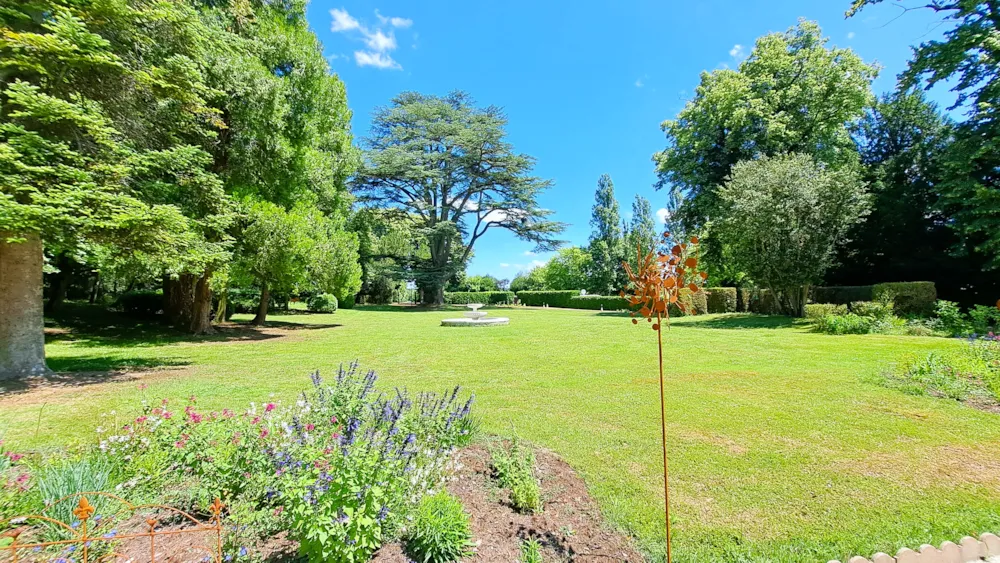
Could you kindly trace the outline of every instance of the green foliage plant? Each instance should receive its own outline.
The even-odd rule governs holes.
[[[525,445],[515,436],[508,445],[501,442],[490,446],[491,466],[493,474],[499,485],[509,491],[512,506],[518,511],[528,513],[539,512],[542,508],[542,504],[540,488],[534,473],[535,457],[530,447]]]
[[[308,300],[307,307],[310,312],[323,313],[336,313],[338,306],[338,300],[333,294],[322,293],[313,296]]]
[[[542,547],[539,541],[533,538],[531,539],[526,539],[521,541],[520,545],[519,562],[522,563],[543,563],[544,560],[541,553]]]
[[[408,554],[413,560],[422,563],[447,563],[459,560],[472,554],[471,548],[475,545],[472,540],[468,514],[464,510],[459,500],[445,491],[441,491],[435,494],[423,497],[419,502],[412,521],[407,527],[405,538],[405,547]]]

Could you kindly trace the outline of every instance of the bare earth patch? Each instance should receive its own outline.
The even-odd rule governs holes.
[[[543,546],[543,556],[546,561],[644,561],[643,557],[636,551],[627,537],[608,528],[602,521],[596,504],[588,493],[584,483],[571,467],[550,451],[536,450],[537,474],[541,481],[543,510],[540,514],[519,514],[511,508],[504,492],[498,489],[490,477],[489,452],[483,447],[475,444],[456,453],[458,469],[446,488],[459,498],[471,518],[473,541],[478,543],[471,561],[505,563],[518,560],[521,541],[533,538]],[[408,560],[399,544],[390,544],[377,552],[372,561],[383,563],[402,563]]]

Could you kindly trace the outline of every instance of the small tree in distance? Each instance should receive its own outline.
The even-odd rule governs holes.
[[[721,212],[717,232],[720,241],[729,246],[734,267],[747,273],[757,285],[769,289],[782,313],[803,317],[809,286],[822,280],[823,275],[833,263],[837,246],[845,241],[850,228],[864,219],[869,209],[869,196],[859,176],[852,168],[832,170],[818,164],[809,155],[791,154],[740,162],[734,168],[731,176],[718,191]]]

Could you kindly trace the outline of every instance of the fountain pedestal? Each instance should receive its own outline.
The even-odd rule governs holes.
[[[442,319],[441,326],[496,326],[509,324],[509,319],[505,317],[496,317],[488,318],[488,313],[484,311],[478,311],[484,304],[468,304],[467,307],[472,310],[463,313],[463,318]]]

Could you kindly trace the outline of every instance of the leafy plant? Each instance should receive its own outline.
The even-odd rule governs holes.
[[[309,311],[319,313],[335,313],[338,308],[338,300],[334,295],[322,293],[311,297],[307,304]]]
[[[70,495],[85,492],[113,492],[114,485],[111,481],[111,464],[104,458],[96,455],[62,460],[45,466],[38,470],[35,476],[36,485],[42,501],[46,506],[42,514],[59,521],[68,523],[76,520],[73,511],[77,505],[77,498]],[[114,507],[114,501],[100,495],[92,495],[87,499],[95,509],[96,514],[106,513]],[[64,530],[51,525],[49,529],[53,537],[63,537]]]
[[[436,494],[427,496],[421,499],[412,521],[407,530],[405,544],[408,555],[416,561],[424,563],[444,563],[458,560],[471,554],[472,541],[469,518],[458,500],[443,490]]]
[[[948,334],[958,336],[969,334],[971,331],[971,325],[966,317],[962,312],[957,303],[945,300],[938,300],[935,309],[935,314],[937,321],[937,327],[942,331]]]
[[[962,401],[977,397],[991,398],[995,401],[1000,400],[1000,343],[995,339],[970,339],[967,345],[959,351],[945,354],[933,353],[918,359],[909,359],[892,369],[887,370],[881,374],[881,382],[887,387],[899,389],[908,394],[944,397]]]
[[[543,560],[541,552],[541,544],[534,538],[521,541],[520,548],[520,554],[519,559],[520,563],[543,563]]]
[[[540,487],[534,475],[535,456],[530,447],[524,446],[516,436],[510,442],[509,447],[501,443],[490,448],[492,470],[495,478],[502,487],[509,490],[511,503],[516,510],[523,512],[539,512],[542,507]]]
[[[826,316],[841,316],[847,314],[848,310],[846,305],[841,305],[829,303],[814,303],[805,305],[805,317],[810,320],[817,321]]]

